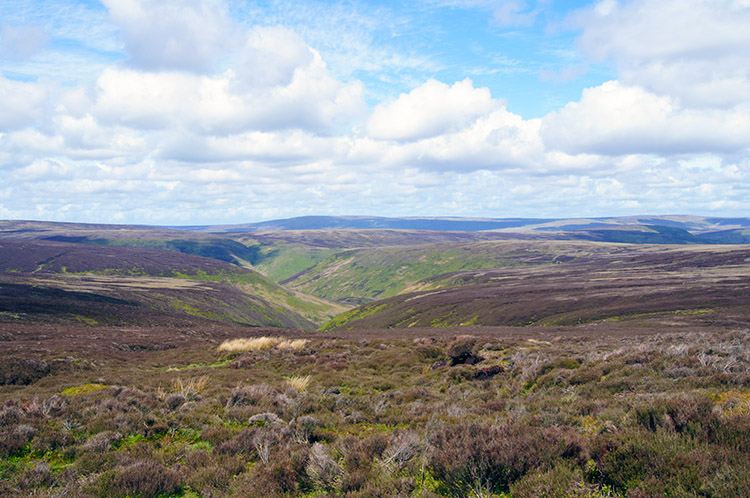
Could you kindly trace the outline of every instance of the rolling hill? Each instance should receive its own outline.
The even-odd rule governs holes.
[[[572,232],[623,227],[643,227],[654,226],[669,227],[686,231],[695,234],[718,231],[750,228],[750,218],[723,218],[680,215],[662,216],[642,216],[541,219],[513,218],[416,217],[396,218],[369,216],[309,216],[233,225],[187,226],[171,228],[200,232],[228,234],[259,231],[371,229],[426,230],[439,231],[500,231],[518,233],[553,232]]]
[[[696,321],[742,326],[750,317],[750,248],[726,246],[719,248],[711,246],[678,247],[597,245],[602,251],[561,263],[453,272],[425,279],[414,287],[422,290],[372,302],[341,315],[327,324],[323,330],[362,328],[423,327],[473,325],[551,326],[610,321],[647,321],[664,326]]]
[[[254,271],[209,258],[154,249],[31,240],[6,240],[0,241],[0,285],[4,298],[0,303],[2,318],[14,320],[45,320],[79,321],[85,323],[163,323],[175,320],[181,322],[196,320],[226,322],[258,326],[274,326],[298,328],[315,328],[315,323],[301,315],[314,317],[341,308],[316,298],[305,301]]]

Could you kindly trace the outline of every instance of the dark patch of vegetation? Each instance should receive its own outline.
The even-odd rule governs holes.
[[[31,384],[44,377],[50,373],[51,369],[48,363],[42,360],[37,360],[25,358],[4,358],[0,365],[0,385],[26,385]]]

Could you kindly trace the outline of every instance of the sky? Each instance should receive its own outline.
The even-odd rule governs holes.
[[[180,225],[241,223],[308,215],[437,216],[555,218],[642,215],[750,216],[750,0],[422,0],[402,1],[92,0],[1,0],[0,5],[0,219]]]

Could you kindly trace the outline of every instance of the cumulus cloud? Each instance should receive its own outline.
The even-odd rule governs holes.
[[[621,81],[628,85],[638,85],[660,95],[670,95],[686,106],[717,106],[730,107],[750,100],[750,28],[750,4],[745,0],[634,0],[621,5],[616,0],[603,0],[592,8],[582,11],[576,19],[584,29],[579,44],[585,52],[600,60],[613,60],[619,72]]]
[[[750,105],[744,104],[730,110],[696,109],[684,109],[674,97],[657,95],[635,86],[627,86],[615,80],[596,87],[585,89],[580,101],[570,103],[561,109],[546,116],[543,120],[541,135],[548,147],[572,153],[589,152],[610,155],[637,153],[675,154],[704,152],[737,152],[750,147]]]
[[[606,1],[580,12],[581,46],[592,58],[614,61],[619,79],[585,89],[579,99],[540,119],[526,119],[508,110],[500,96],[466,81],[427,79],[425,66],[374,60],[374,53],[352,56],[361,48],[344,35],[357,29],[346,16],[327,19],[320,26],[343,25],[323,42],[304,29],[304,17],[317,6],[305,5],[292,29],[280,25],[294,2],[278,2],[278,16],[263,26],[238,27],[229,19],[225,4],[218,0],[103,0],[125,46],[99,45],[101,52],[125,50],[103,68],[94,65],[59,84],[52,73],[36,82],[0,78],[0,213],[1,217],[168,223],[237,222],[309,214],[472,215],[523,216],[590,215],[611,213],[712,211],[740,213],[748,207],[750,114],[747,49],[747,1]],[[531,23],[543,1],[435,0],[442,5],[478,7],[505,25]],[[383,78],[365,85],[354,78],[363,65]],[[16,68],[58,55],[47,47],[39,59],[29,43],[32,62],[13,62]],[[566,82],[582,66],[540,76]],[[383,89],[401,91],[406,80],[414,82],[394,100],[379,99]],[[17,46],[36,32],[2,34]],[[363,97],[365,93],[375,102],[369,112]],[[384,70],[409,66],[421,72]],[[243,5],[253,14],[265,8]],[[115,33],[109,23],[103,32]]]
[[[407,94],[403,94],[392,103],[380,105],[376,108],[367,124],[367,132],[372,138],[398,140],[412,140],[432,137],[453,130],[462,128],[482,115],[486,114],[499,107],[500,102],[493,100],[487,88],[474,88],[471,79],[466,79],[450,86],[430,78],[426,83]]]
[[[234,70],[237,77],[237,84],[243,88],[286,86],[292,82],[295,70],[301,67],[309,66],[317,56],[298,34],[288,29],[281,27],[256,27],[248,34],[246,43],[239,60],[234,66]]]
[[[525,121],[519,116],[508,111],[503,107],[488,115],[480,118],[466,127],[447,133],[404,145],[398,148],[395,155],[403,164],[416,165],[428,169],[460,171],[472,171],[480,169],[503,171],[518,169],[535,169],[542,161],[544,153],[538,132],[539,120]]]
[[[32,82],[24,82],[7,79],[0,73],[0,132],[32,125],[43,115],[47,101],[48,93],[47,88],[41,84]]]
[[[228,15],[227,8],[223,0],[101,0],[109,9],[112,20],[118,25],[132,64],[139,68],[153,70],[184,70],[202,73],[210,71],[232,42],[235,29]]]
[[[104,71],[97,82],[93,105],[93,113],[105,122],[147,129],[185,128],[210,133],[236,133],[249,130],[268,130],[297,128],[326,133],[363,112],[365,107],[360,83],[342,83],[331,76],[317,53],[311,51],[311,58],[306,65],[294,67],[290,81],[274,86],[248,86],[246,80],[240,81],[232,70],[211,77],[177,72],[146,72],[128,69],[111,68]]]

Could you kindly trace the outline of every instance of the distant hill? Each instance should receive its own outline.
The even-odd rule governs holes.
[[[715,231],[750,228],[750,218],[723,218],[680,215],[666,216],[646,216],[553,219],[499,218],[423,217],[394,218],[370,216],[309,216],[234,225],[176,226],[170,228],[193,231],[216,233],[236,233],[260,231],[301,230],[382,229],[452,231],[499,231],[520,233],[547,232],[567,232],[622,227],[657,226],[681,229],[694,234]]]
[[[481,231],[514,228],[551,221],[544,219],[476,219],[472,218],[424,217],[393,218],[369,216],[305,216],[292,218],[234,225],[196,226],[176,226],[171,228],[219,233],[258,231],[297,230],[343,229],[387,229],[410,230],[465,231]]]
[[[245,262],[254,263],[257,258],[257,248],[249,247],[229,238],[207,233],[196,233],[153,226],[90,224],[25,221],[0,221],[0,239],[26,239],[43,240],[81,244],[107,245],[167,250],[182,253],[207,257],[239,265]]]

